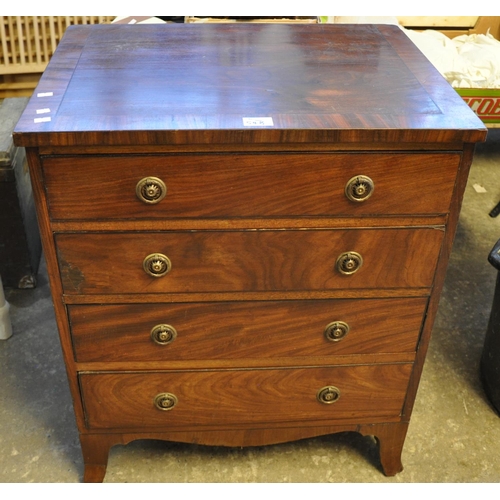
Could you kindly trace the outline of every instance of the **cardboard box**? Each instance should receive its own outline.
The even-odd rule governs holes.
[[[500,89],[456,89],[459,94],[470,107],[486,125],[491,124],[500,124]]]

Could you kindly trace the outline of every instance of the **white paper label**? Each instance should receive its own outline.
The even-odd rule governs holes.
[[[247,127],[263,127],[274,126],[273,120],[272,117],[247,117],[243,118],[243,125]]]
[[[53,96],[53,92],[45,92],[41,93],[37,93],[37,97],[48,97]]]
[[[48,108],[45,108],[41,109],[37,109],[36,112],[38,114],[43,114],[50,113],[50,109]]]
[[[51,121],[51,117],[43,117],[41,118],[36,118],[34,119],[34,123],[49,122]]]

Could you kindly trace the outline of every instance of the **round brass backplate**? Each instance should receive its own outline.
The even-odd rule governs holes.
[[[332,322],[325,327],[324,334],[326,339],[333,342],[337,342],[343,339],[348,333],[350,328],[348,324],[342,321],[336,321]]]
[[[172,267],[171,262],[169,258],[163,254],[157,253],[148,255],[143,262],[143,268],[146,273],[151,276],[157,278],[161,277],[168,273]]]
[[[156,395],[154,399],[154,404],[157,409],[164,411],[168,411],[173,409],[178,402],[177,398],[174,394],[170,393],[161,393]]]
[[[339,272],[345,275],[350,275],[356,272],[361,268],[363,264],[363,260],[362,256],[358,253],[353,251],[342,253],[337,259],[336,263],[336,267]]]
[[[136,194],[139,199],[143,202],[149,204],[154,204],[158,203],[165,197],[167,192],[167,188],[164,182],[160,179],[156,177],[145,177],[138,182],[136,186]]]
[[[324,404],[330,404],[334,403],[338,401],[340,397],[340,391],[337,387],[333,386],[327,386],[320,389],[317,393],[317,400]]]
[[[373,194],[374,190],[374,183],[371,178],[363,175],[359,175],[350,179],[347,183],[345,187],[345,194],[347,198],[351,201],[356,202],[363,202],[367,200]]]
[[[173,326],[166,324],[158,324],[152,328],[150,335],[152,340],[156,343],[160,345],[165,345],[169,344],[174,341],[177,336],[177,331]]]

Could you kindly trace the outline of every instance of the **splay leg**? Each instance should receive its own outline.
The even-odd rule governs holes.
[[[383,471],[386,476],[393,476],[402,471],[403,467],[401,460],[401,455],[408,427],[408,423],[404,422],[402,423],[378,424],[363,426],[360,430],[361,434],[366,435],[373,435],[377,439],[379,446],[380,460]]]
[[[86,483],[96,483],[103,482],[107,466],[110,448],[116,443],[109,437],[105,435],[80,435],[80,440],[83,454],[84,464],[84,474],[83,481]]]

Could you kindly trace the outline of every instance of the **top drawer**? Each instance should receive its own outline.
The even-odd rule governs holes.
[[[184,154],[125,156],[55,156],[42,159],[51,218],[56,220],[188,218],[192,217],[335,216],[430,214],[447,214],[460,158],[460,154],[440,153],[396,153],[392,154],[358,153],[267,154]],[[137,185],[142,179],[157,178],[143,192],[146,199],[157,197],[163,190],[164,198],[155,203],[142,202],[137,194]],[[354,180],[350,190],[359,190],[358,197],[371,191],[371,195],[365,201],[351,201],[346,194],[346,186],[352,178],[367,177],[374,183],[371,189],[369,179]]]

